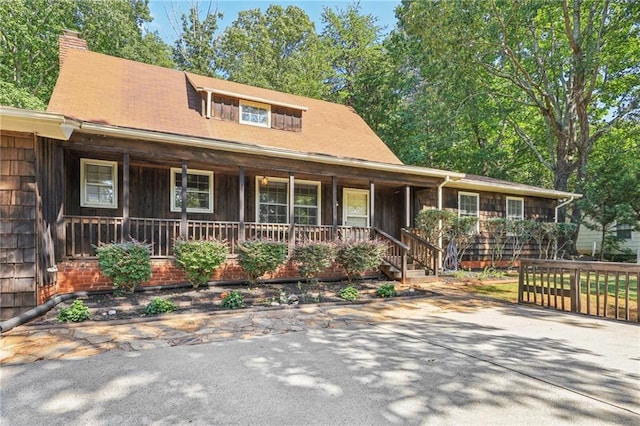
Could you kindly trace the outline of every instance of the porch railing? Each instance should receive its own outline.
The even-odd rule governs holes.
[[[401,282],[405,284],[407,276],[407,254],[410,247],[388,234],[378,228],[374,228],[375,235],[387,244],[387,248],[384,254],[384,260],[396,269],[401,272]]]
[[[544,307],[590,315],[636,322],[640,322],[640,307],[638,300],[640,277],[640,265],[617,263],[538,260],[522,259],[520,263],[520,268],[518,297],[519,303],[528,303]]]
[[[130,218],[130,235],[123,235],[123,217],[97,217],[65,215],[64,222],[65,258],[91,258],[96,256],[95,248],[98,244],[122,241],[128,237],[148,243],[151,247],[152,257],[167,257],[173,255],[173,241],[180,236],[180,219],[138,218]],[[292,229],[288,224],[271,224],[247,222],[245,226],[245,239],[263,238],[276,241],[297,243],[309,241],[354,240],[369,240],[371,233],[371,227],[334,227],[330,225],[294,225]],[[228,221],[200,221],[188,220],[187,225],[187,239],[215,239],[228,242],[230,254],[235,254],[240,234],[240,223]],[[293,239],[290,238],[291,228],[293,232]]]
[[[427,269],[435,275],[438,275],[438,252],[442,251],[442,250],[417,234],[406,229],[401,229],[401,241],[409,247],[408,254],[412,260],[423,268]]]

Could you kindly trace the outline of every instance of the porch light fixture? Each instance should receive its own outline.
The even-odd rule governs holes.
[[[263,176],[261,180],[260,181],[260,182],[262,186],[266,186],[268,183],[269,182],[267,177],[265,176]]]

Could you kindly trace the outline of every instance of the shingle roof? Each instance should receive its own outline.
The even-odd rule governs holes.
[[[78,120],[114,126],[184,135],[330,155],[340,157],[394,164],[402,163],[353,110],[342,105],[197,75],[86,51],[70,49],[66,57],[48,107],[48,112],[59,113]],[[301,133],[264,128],[202,117],[200,96],[193,85],[238,93],[282,103],[308,107],[303,113]]]

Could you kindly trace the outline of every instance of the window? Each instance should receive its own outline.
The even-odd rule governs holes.
[[[305,225],[319,225],[319,199],[320,197],[319,184],[301,184],[295,183],[294,188],[294,223]]]
[[[188,170],[187,177],[187,212],[204,213],[209,213],[213,212],[213,172],[209,171],[195,170]],[[182,170],[179,168],[171,168],[171,186],[172,190],[171,203],[171,212],[182,212],[182,199],[181,195],[182,189]]]
[[[258,195],[258,218],[260,223],[288,223],[288,183],[285,181],[274,181],[274,179],[269,179],[267,184],[263,184],[256,178]]]
[[[361,189],[353,189],[345,188],[343,191],[343,222],[344,226],[348,226],[369,227],[369,191]]]
[[[624,239],[632,239],[632,233],[634,228],[632,225],[624,224],[618,224],[616,227],[616,234],[617,238]]]
[[[240,100],[240,114],[239,123],[265,127],[271,127],[271,122],[270,118],[271,114],[271,109],[270,105]]]
[[[458,205],[459,217],[479,217],[479,195],[475,193],[471,193],[459,192],[458,197]]]
[[[259,222],[264,223],[289,223],[289,184],[287,179],[273,178],[264,178],[256,177],[257,207],[257,217]],[[293,194],[294,220],[294,224],[311,225],[320,225],[320,183],[307,181],[295,181]]]
[[[506,197],[506,218],[512,220],[524,220],[524,199],[515,197]]]
[[[86,159],[81,159],[81,201],[80,203],[82,207],[111,208],[117,208],[118,204],[117,197],[117,162]]]
[[[458,217],[474,217],[479,218],[479,194],[474,193],[458,192]],[[476,227],[475,232],[479,232],[480,228],[479,219],[476,223]]]

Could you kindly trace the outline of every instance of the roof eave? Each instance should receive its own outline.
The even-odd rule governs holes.
[[[68,140],[73,132],[80,127],[81,123],[79,121],[71,119],[61,114],[52,113],[0,106],[0,126],[3,130],[38,134],[36,135],[62,140]]]
[[[524,188],[509,184],[508,182],[502,183],[487,182],[479,181],[467,178],[464,178],[447,186],[459,189],[461,189],[506,193],[516,195],[530,196],[556,199],[560,200],[581,198],[583,194],[533,187],[528,187]]]
[[[198,85],[191,79],[188,73],[185,73],[189,81],[197,92],[206,92],[239,99],[278,106],[289,108],[302,111],[307,111],[308,107],[269,99],[245,94],[243,93],[224,90],[211,87],[207,87]]]
[[[313,153],[309,153],[257,145],[244,144],[236,142],[157,132],[153,131],[111,126],[87,122],[82,122],[80,132],[110,136],[114,136],[127,139],[139,139],[182,146],[186,146],[218,150],[243,154],[255,155],[299,161],[306,161],[339,166],[355,167],[365,169],[426,177],[444,178],[448,177],[453,180],[464,178],[464,174],[442,170],[396,164],[349,158]]]

